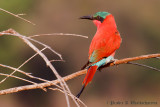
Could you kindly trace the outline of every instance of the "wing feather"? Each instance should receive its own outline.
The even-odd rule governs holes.
[[[105,57],[107,57],[111,55],[116,50],[120,47],[121,39],[120,35],[118,31],[115,31],[117,32],[113,32],[115,33],[109,36],[100,36],[100,37],[98,36],[94,38],[93,39],[90,46],[89,55],[89,61],[92,62],[96,62]],[[100,38],[97,38],[98,37]]]

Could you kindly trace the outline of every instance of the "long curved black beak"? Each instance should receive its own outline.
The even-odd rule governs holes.
[[[93,20],[93,16],[84,16],[80,17],[80,19],[84,19]]]

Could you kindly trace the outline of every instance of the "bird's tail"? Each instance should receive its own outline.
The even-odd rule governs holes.
[[[92,66],[90,66],[87,71],[87,73],[82,83],[84,86],[87,86],[89,82],[91,82],[92,79],[95,73],[98,68],[98,66],[96,65]]]
[[[81,90],[77,95],[78,99],[79,98],[84,89],[87,85],[88,85],[89,81],[90,83],[95,73],[98,68],[98,66],[96,65],[92,66],[90,66],[87,71],[87,73],[82,83],[83,85],[83,86]]]

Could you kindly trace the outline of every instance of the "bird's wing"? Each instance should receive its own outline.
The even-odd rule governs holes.
[[[92,62],[96,62],[105,57],[107,57],[111,55],[116,50],[120,47],[121,39],[119,32],[118,31],[113,34],[109,36],[104,36],[97,38],[93,38],[93,39],[90,46],[89,55],[89,61]]]

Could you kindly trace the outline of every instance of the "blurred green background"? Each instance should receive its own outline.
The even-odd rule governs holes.
[[[36,39],[52,47],[53,49],[62,54],[65,62],[54,62],[53,64],[61,76],[64,76],[79,71],[86,62],[88,58],[88,49],[92,38],[96,32],[96,28],[91,21],[78,19],[80,16],[93,14],[99,11],[106,11],[111,13],[114,15],[117,25],[119,31],[123,40],[120,48],[117,52],[115,58],[119,59],[123,58],[155,53],[159,53],[160,47],[160,16],[159,12],[160,8],[160,0],[104,0],[39,0],[0,0],[0,8],[2,8],[16,14],[23,13],[28,14],[23,17],[37,24],[34,26],[4,12],[0,11],[0,31],[2,31],[11,28],[24,35],[28,36],[38,34],[55,33],[73,33],[90,36],[88,40],[80,37],[65,36],[47,36],[37,37]],[[91,84],[84,91],[80,99],[89,107],[104,107],[111,106],[106,102],[115,101],[129,101],[133,100],[140,101],[154,101],[158,103],[157,105],[147,105],[152,107],[159,106],[160,99],[160,73],[149,69],[133,65],[122,64],[117,66],[103,69],[102,72],[97,72]],[[0,107],[65,107],[66,105],[64,94],[54,91],[48,91],[47,93],[41,90],[30,90],[7,95],[0,96]],[[16,37],[8,36],[0,36],[0,63],[12,66],[17,67],[35,53],[29,47]],[[27,72],[32,72],[34,76],[38,76],[50,80],[56,79],[50,70],[45,64],[41,57],[37,56],[21,69]],[[83,75],[67,82],[73,94],[77,94],[81,87],[81,83],[84,77]],[[12,78],[10,78],[0,85],[0,90],[4,89],[28,84]],[[149,59],[147,60],[142,60],[137,62],[149,65],[160,69],[160,60],[156,59]],[[57,59],[58,57],[49,51],[45,51],[45,54],[51,59]],[[0,72],[7,73],[12,71],[1,67],[0,68]],[[146,105],[129,105],[127,106],[137,106],[141,107]],[[25,77],[26,76],[16,73],[17,76]],[[118,107],[122,107],[125,105],[118,105]],[[74,103],[71,107],[75,107]],[[0,77],[1,80],[5,77]]]

